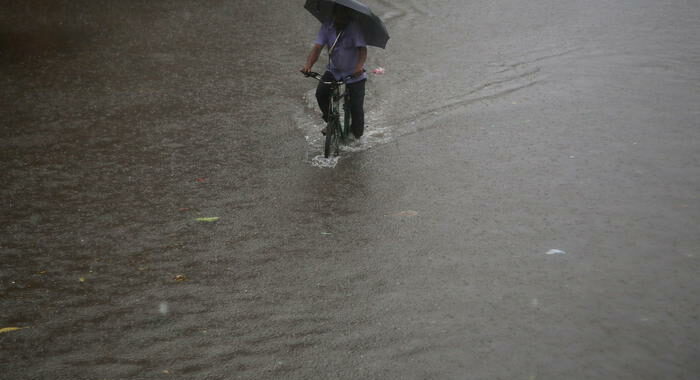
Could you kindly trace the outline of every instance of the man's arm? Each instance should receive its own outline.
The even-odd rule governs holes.
[[[318,59],[321,53],[323,46],[315,43],[308,57],[305,65],[302,70],[302,72],[307,73],[309,72]]]
[[[358,61],[354,71],[353,74],[354,77],[357,77],[363,74],[364,66],[367,56],[367,48],[365,47],[359,47],[359,52]]]

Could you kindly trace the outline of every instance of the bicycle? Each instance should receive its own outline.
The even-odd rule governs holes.
[[[327,159],[334,148],[334,155],[338,157],[340,149],[340,143],[346,144],[350,133],[351,116],[350,113],[350,98],[346,85],[341,93],[341,87],[345,84],[345,80],[327,82],[322,80],[322,75],[316,72],[301,72],[307,77],[311,77],[326,85],[331,86],[331,100],[329,103],[329,108],[327,124],[325,131],[324,155]],[[340,104],[341,98],[343,101],[343,111],[344,121],[341,125],[340,118]]]

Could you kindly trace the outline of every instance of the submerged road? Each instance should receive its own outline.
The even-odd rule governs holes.
[[[318,167],[320,118],[313,105],[313,82],[298,75],[319,24],[297,1],[77,1],[6,1],[0,17],[0,378],[15,379],[635,379],[697,379],[700,369],[700,261],[700,4],[692,1],[465,1],[367,0],[392,36],[386,50],[370,48],[367,69],[383,67],[387,74],[369,77],[366,137],[346,149],[330,167]]]

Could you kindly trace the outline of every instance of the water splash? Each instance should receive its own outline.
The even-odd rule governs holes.
[[[298,112],[296,116],[296,125],[302,131],[309,146],[309,152],[318,153],[323,152],[324,138],[321,132],[323,125],[316,101],[313,89],[303,95],[303,103],[305,107]],[[370,149],[375,146],[382,145],[392,141],[394,137],[393,128],[386,126],[382,126],[383,124],[378,117],[376,110],[371,110],[365,114],[365,120],[368,124],[365,129],[364,134],[360,139],[355,139],[351,137],[349,141],[340,145],[341,156],[347,153],[361,152]],[[337,158],[332,159],[325,159],[319,155],[310,161],[312,165],[316,167],[331,168],[337,166]]]
[[[314,157],[311,161],[312,166],[322,168],[335,168],[338,162],[340,157],[338,156],[332,156],[328,158],[327,158],[322,155],[319,155]]]

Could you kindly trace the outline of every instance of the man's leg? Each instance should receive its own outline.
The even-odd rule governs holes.
[[[328,115],[329,107],[330,103],[331,91],[330,85],[326,85],[322,83],[319,83],[316,92],[316,96],[318,104],[323,115],[323,120],[327,122],[328,120]],[[332,74],[328,71],[322,76],[321,80],[325,82],[333,81],[335,80]]]
[[[354,136],[358,138],[362,136],[364,131],[364,108],[363,108],[365,92],[365,86],[366,80],[361,80],[363,81],[353,83],[348,85],[348,89],[350,98],[351,122],[351,128]]]

